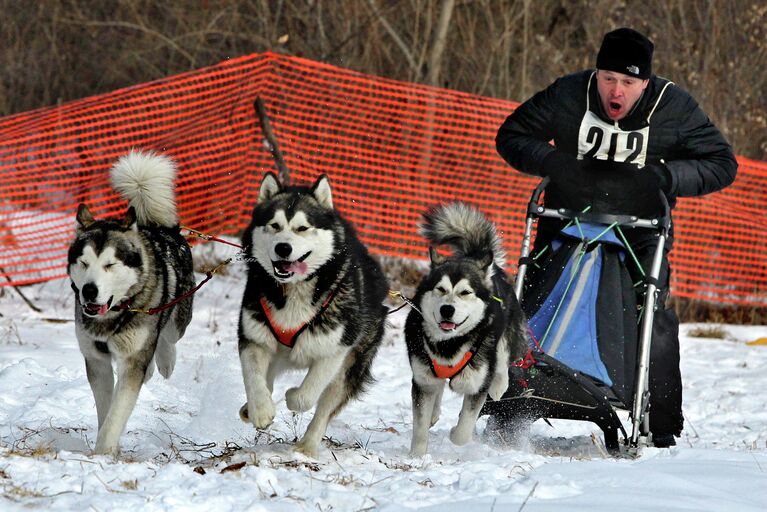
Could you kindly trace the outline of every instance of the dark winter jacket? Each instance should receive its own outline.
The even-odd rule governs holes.
[[[555,149],[548,143],[552,140],[557,149],[586,160],[593,158],[618,162],[631,162],[641,167],[648,164],[665,164],[672,179],[666,195],[672,208],[676,197],[698,196],[719,190],[733,182],[738,166],[730,145],[690,95],[667,80],[654,75],[630,115],[619,121],[613,121],[605,114],[598,95],[595,71],[587,70],[560,78],[517,108],[502,124],[496,138],[497,150],[510,165],[524,173],[540,176],[543,159]],[[562,207],[566,194],[582,191],[547,190],[545,201],[548,207]]]

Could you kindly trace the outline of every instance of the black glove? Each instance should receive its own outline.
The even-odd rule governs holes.
[[[588,169],[593,185],[591,197],[592,212],[634,215],[642,217],[652,217],[662,214],[663,210],[660,195],[661,190],[666,194],[671,187],[671,179],[669,171],[662,165],[649,164],[642,168],[630,163],[591,159],[584,162],[584,166]]]
[[[582,165],[582,161],[578,161],[576,157],[559,150],[555,149],[545,157],[541,164],[540,173],[542,177],[550,177],[552,183],[567,178],[569,174],[580,172]]]
[[[670,172],[666,166],[662,164],[649,164],[644,166],[643,171],[646,171],[656,176],[660,188],[667,196],[670,192],[672,181]]]
[[[556,208],[565,208],[580,212],[590,204],[591,186],[588,173],[584,167],[584,161],[562,151],[556,149],[545,157],[541,165],[540,172],[542,176],[550,178],[550,183],[546,190],[546,204],[555,205]]]

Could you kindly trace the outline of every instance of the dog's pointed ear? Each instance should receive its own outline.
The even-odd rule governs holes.
[[[78,229],[82,228],[83,229],[87,228],[96,221],[88,208],[84,203],[79,204],[76,216],[76,220],[78,224]]]
[[[259,194],[257,201],[259,203],[270,200],[272,198],[277,194],[282,191],[282,186],[276,176],[271,172],[267,172],[263,178],[261,184]]]
[[[429,245],[429,255],[430,261],[433,266],[439,265],[445,261],[445,258],[438,253],[435,247]]]
[[[137,217],[135,209],[133,206],[130,206],[127,211],[122,221],[122,225],[126,228],[131,229],[135,231],[138,230],[137,221]]]
[[[317,178],[317,179],[312,187],[312,193],[316,200],[322,205],[330,209],[333,209],[332,194],[330,184],[327,175],[323,174]]]
[[[478,264],[483,271],[488,271],[494,262],[494,255],[490,250],[484,254],[482,258],[478,260]]]

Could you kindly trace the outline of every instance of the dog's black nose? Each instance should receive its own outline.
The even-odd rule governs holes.
[[[93,283],[88,283],[83,286],[82,291],[83,298],[88,302],[95,302],[98,295],[98,290],[97,286]]]
[[[452,318],[452,317],[455,312],[455,307],[450,305],[442,305],[440,308],[440,313],[443,319],[448,319]]]
[[[286,243],[277,243],[274,248],[276,255],[282,258],[288,258],[292,251],[292,248],[290,244]]]

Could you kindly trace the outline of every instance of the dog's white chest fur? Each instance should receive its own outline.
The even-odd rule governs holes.
[[[261,340],[272,349],[277,351],[288,358],[292,365],[299,367],[306,367],[313,360],[334,355],[343,350],[340,341],[344,333],[344,324],[340,324],[336,329],[316,330],[307,328],[292,340],[293,344],[292,348],[287,348],[275,338],[275,333],[287,335],[309,325],[321,312],[321,305],[313,303],[311,299],[314,290],[313,281],[298,283],[286,290],[286,305],[280,309],[276,308],[266,300],[263,307],[268,308],[271,319],[271,329],[264,323],[254,320],[251,314],[243,315],[243,328],[253,340]]]
[[[465,395],[470,394],[476,394],[484,383],[487,375],[487,367],[484,365],[477,369],[469,366],[464,367],[458,374],[451,378],[449,386],[454,392]]]

